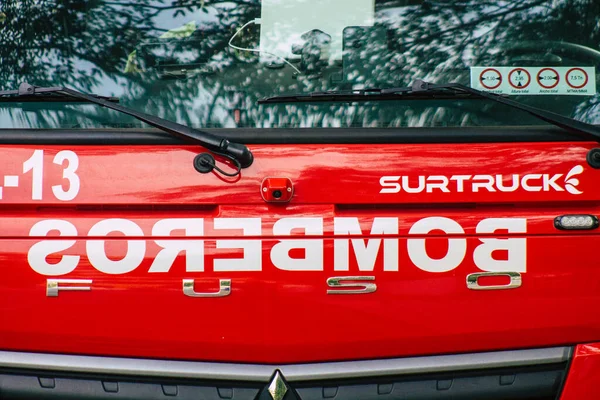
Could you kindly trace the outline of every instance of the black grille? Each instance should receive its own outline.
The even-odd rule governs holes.
[[[352,400],[389,400],[393,399],[412,400],[544,400],[557,399],[567,371],[567,362],[536,366],[472,371],[446,372],[441,374],[407,375],[394,377],[300,382],[287,382],[289,389],[284,399],[299,398],[303,400],[345,399]],[[39,371],[0,370],[0,400],[23,399],[63,399],[94,400],[98,399],[137,400],[167,399],[205,400],[214,399],[251,400],[264,397],[268,383],[260,382],[241,382],[186,380],[136,377],[98,376],[63,373],[46,373]]]
[[[557,398],[566,374],[566,363],[524,368],[438,374],[395,377],[380,379],[359,380],[344,382],[321,382],[320,386],[314,383],[293,385],[302,400],[342,399],[355,400],[368,400],[372,399],[385,400],[391,399],[414,400],[519,400],[553,400]]]

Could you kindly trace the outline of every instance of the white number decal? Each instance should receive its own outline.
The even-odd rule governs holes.
[[[28,173],[26,172],[32,171],[32,200],[42,200],[43,178],[43,150],[35,150],[32,156],[28,160],[23,163],[23,173]]]
[[[68,190],[64,190],[62,185],[56,185],[52,186],[52,191],[57,199],[63,201],[69,201],[74,199],[78,194],[80,187],[80,181],[79,177],[76,173],[79,163],[77,154],[69,150],[64,150],[57,153],[53,161],[56,165],[63,165],[66,160],[67,164],[63,171],[63,179],[67,179],[69,182]]]
[[[68,187],[65,191],[62,184],[52,186],[52,190],[54,195],[58,200],[65,201],[73,200],[78,194],[80,189],[80,181],[79,177],[76,173],[79,165],[79,159],[75,152],[68,150],[64,150],[57,153],[54,158],[53,163],[64,167],[62,177],[68,180]],[[42,200],[43,196],[44,150],[35,150],[32,156],[23,163],[23,173],[27,173],[32,170],[32,200]]]

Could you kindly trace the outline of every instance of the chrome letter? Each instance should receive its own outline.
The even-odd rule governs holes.
[[[64,291],[91,291],[92,280],[72,279],[47,279],[47,297],[58,297],[59,290]],[[89,285],[91,286],[58,286],[61,284]]]
[[[195,292],[194,287],[194,279],[183,279],[183,294],[189,297],[208,298],[224,297],[230,295],[231,291],[231,279],[220,279],[219,282],[220,288],[218,292],[208,293],[199,293]]]
[[[474,273],[467,275],[466,281],[468,289],[473,290],[494,290],[515,289],[521,287],[522,281],[521,274],[518,272],[486,272],[482,273]],[[492,285],[484,286],[479,284],[478,281],[480,277],[510,277],[510,282],[505,285]]]
[[[364,281],[375,281],[375,276],[369,276],[361,277],[357,276],[349,277],[332,277],[327,279],[327,284],[330,288],[334,288],[336,289],[327,290],[327,294],[363,294],[372,293],[377,290],[377,285],[374,283],[368,283]]]

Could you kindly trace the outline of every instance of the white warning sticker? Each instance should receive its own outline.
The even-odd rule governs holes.
[[[471,67],[471,84],[472,88],[499,94],[520,95],[596,95],[596,86],[595,67]]]

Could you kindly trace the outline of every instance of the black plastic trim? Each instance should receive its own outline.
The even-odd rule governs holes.
[[[326,391],[336,394],[335,400],[379,400],[383,399],[426,400],[555,400],[566,378],[567,370],[567,362],[547,365],[471,371],[462,371],[420,375],[315,382],[299,383],[292,385],[303,400],[322,400],[325,396]]]
[[[319,128],[269,129],[247,128],[225,129],[203,129],[207,132],[224,137],[231,141],[247,144],[384,144],[388,143],[407,144],[450,143],[497,143],[520,142],[577,142],[586,141],[579,136],[553,126],[524,126],[519,127],[472,127],[430,128]],[[189,143],[173,137],[168,134],[155,129],[0,129],[0,144],[76,145],[176,145]]]
[[[557,397],[566,376],[567,362],[535,366],[425,374],[300,382],[288,382],[289,387],[297,393],[302,400],[318,400],[331,397],[337,400],[375,400],[388,399],[421,400],[429,399],[440,400],[494,400],[506,399],[551,400]],[[47,371],[0,370],[0,398],[4,400],[29,399],[66,399],[97,400],[111,399],[124,400],[169,399],[231,399],[248,400],[254,399],[270,384],[262,382],[237,382],[227,381],[141,377],[106,375],[74,374],[63,372],[54,373]]]
[[[142,379],[137,380],[130,377],[123,379],[113,376],[99,377],[61,376],[30,374],[0,373],[0,400],[62,400],[66,399],[81,400],[151,400],[212,399],[253,400],[264,385],[260,384],[245,383],[241,385],[229,382],[198,382],[155,379],[151,381]]]

